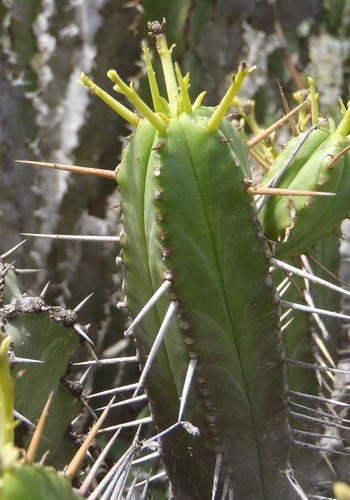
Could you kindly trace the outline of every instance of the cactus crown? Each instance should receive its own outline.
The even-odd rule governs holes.
[[[183,76],[178,64],[172,62],[172,52],[175,46],[168,47],[166,37],[164,32],[165,20],[161,23],[157,21],[148,23],[149,34],[156,39],[156,46],[162,65],[168,100],[161,96],[157,80],[150,56],[148,47],[144,42],[142,46],[154,111],[138,95],[133,84],[127,85],[115,70],[108,70],[107,75],[114,84],[114,90],[126,96],[135,107],[154,127],[161,134],[165,134],[170,120],[184,113],[191,115],[200,107],[206,92],[201,92],[192,103],[189,95],[190,79],[189,73]],[[233,77],[228,90],[208,121],[207,127],[210,131],[216,129],[231,105],[233,100],[241,86],[246,75],[255,68],[248,69],[244,60],[239,66],[237,74]],[[139,116],[131,111],[109,95],[89,79],[83,72],[79,81],[88,87],[122,117],[132,125],[137,126],[140,120]]]

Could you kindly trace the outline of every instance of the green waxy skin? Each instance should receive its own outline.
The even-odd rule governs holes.
[[[133,330],[141,365],[145,364],[170,303],[178,306],[144,383],[155,423],[160,432],[177,423],[184,382],[190,361],[197,363],[182,419],[199,428],[200,436],[192,436],[181,426],[161,437],[161,455],[165,464],[175,499],[211,499],[216,461],[223,461],[217,476],[217,498],[221,498],[225,484],[237,499],[252,498],[274,500],[282,497],[295,498],[295,492],[288,478],[290,438],[283,356],[278,326],[279,316],[278,300],[268,272],[271,251],[265,240],[256,212],[254,198],[245,191],[251,180],[247,149],[238,133],[224,116],[248,69],[243,63],[218,108],[200,107],[200,96],[192,105],[188,94],[188,74],[183,78],[178,67],[173,69],[170,52],[161,32],[156,31],[157,49],[162,61],[169,102],[161,98],[147,50],[144,50],[155,113],[142,102],[132,86],[126,85],[114,70],[107,74],[116,85],[115,89],[127,96],[146,118],[141,119],[115,101],[83,74],[80,80],[137,128],[123,153],[116,177],[120,192],[124,233],[121,240],[125,277],[124,287],[131,316],[135,316],[166,279],[171,281],[170,288]]]
[[[15,397],[14,392],[15,384],[10,372],[9,359],[9,351],[10,337],[1,337],[0,342],[0,496],[1,500],[72,500],[81,498],[74,493],[70,481],[52,468],[33,463],[30,451],[24,452],[14,446],[14,430],[16,426],[13,415]],[[27,393],[28,400],[34,391]]]
[[[262,180],[262,184],[266,184],[286,163],[296,148],[300,146],[299,150],[289,167],[284,174],[278,185],[279,187],[288,188],[290,184],[312,155],[330,135],[330,131],[323,126],[322,127],[312,131],[307,138],[308,131],[304,132],[290,140],[286,146],[278,156],[276,160],[265,174]],[[271,196],[270,201],[276,200],[277,198]]]
[[[288,462],[289,435],[284,388],[284,377],[278,328],[278,313],[273,291],[267,272],[266,249],[256,218],[253,199],[246,194],[244,180],[249,172],[246,149],[236,132],[226,119],[216,131],[208,132],[206,115],[212,115],[212,110],[201,108],[195,113],[172,118],[164,135],[150,134],[149,125],[142,121],[124,153],[117,177],[123,209],[125,283],[130,311],[134,316],[162,282],[166,271],[171,273],[173,284],[170,296],[179,302],[178,317],[167,334],[145,384],[155,419],[160,431],[176,422],[180,397],[189,358],[197,359],[196,374],[184,418],[200,429],[200,438],[188,438],[184,430],[163,440],[162,455],[173,485],[178,485],[178,498],[207,498],[211,490],[216,451],[223,452],[223,477],[227,474],[238,498],[275,498],[291,489],[282,471],[286,469]],[[134,329],[141,360],[145,360],[169,303],[167,297]],[[258,396],[255,389],[262,377],[267,383]],[[178,456],[174,470],[170,469],[174,454]],[[238,475],[234,464],[238,459],[240,464]],[[258,479],[254,473],[258,468],[262,473]],[[266,410],[266,398],[272,403]],[[145,149],[145,136],[149,144]]]
[[[145,231],[145,185],[149,160],[153,147],[156,147],[156,130],[144,119],[139,125],[137,133],[133,134],[127,147],[124,151],[122,161],[117,173],[117,179],[122,195],[123,224],[125,233],[121,240],[123,247],[123,260],[126,272],[125,289],[128,299],[128,306],[133,317],[140,311],[140,304],[145,304],[163,281],[162,265],[159,261],[159,274],[156,281],[152,281],[148,260],[148,236]],[[173,401],[172,407],[165,405],[158,409],[158,414],[161,421],[161,427],[168,426],[171,418],[178,407],[177,397],[179,393],[175,385],[170,385],[168,376],[171,369],[165,349],[161,347],[157,355],[158,362],[149,375],[153,382],[154,392]],[[138,349],[140,358],[143,363],[150,350],[169,302],[168,300],[164,300],[149,312],[138,329]],[[183,344],[178,342],[178,347],[173,346],[173,355],[180,349],[180,359],[184,354],[185,350]],[[175,364],[175,370],[183,365]],[[185,367],[180,372],[184,374]],[[136,281],[137,286],[133,286]],[[166,370],[162,369],[166,365]]]
[[[75,447],[66,434],[68,428],[71,421],[81,410],[81,403],[75,394],[63,385],[63,378],[67,371],[70,358],[79,345],[79,340],[73,329],[74,324],[78,321],[76,313],[59,307],[48,306],[41,298],[22,295],[17,286],[15,274],[10,271],[6,275],[3,288],[0,292],[0,298],[4,304],[0,309],[0,326],[3,333],[11,338],[11,352],[16,357],[33,359],[43,362],[39,364],[16,363],[12,368],[13,375],[23,372],[18,378],[15,385],[15,409],[31,422],[36,423],[48,398],[51,391],[55,392],[50,412],[38,451],[38,458],[49,449],[48,464],[57,467],[63,467],[75,452]],[[32,438],[23,427],[18,427],[16,434],[16,440],[21,447],[26,447]]]
[[[276,255],[282,258],[290,258],[307,252],[323,238],[331,233],[349,213],[350,207],[348,192],[348,187],[350,183],[350,155],[346,153],[333,163],[332,159],[350,144],[350,139],[333,132],[316,150],[310,152],[310,156],[300,169],[295,169],[291,166],[288,178],[283,178],[278,187],[293,189],[302,189],[337,193],[336,196],[327,198],[315,197],[311,198],[301,196],[297,198],[277,197],[268,200],[260,215],[265,235],[270,239],[277,242]]]
[[[41,456],[48,448],[50,452],[49,464],[59,467],[63,467],[74,453],[76,449],[65,435],[70,421],[80,412],[81,404],[75,395],[71,394],[69,390],[61,384],[60,380],[66,373],[70,357],[80,343],[77,336],[73,330],[56,321],[47,314],[42,314],[38,313],[19,314],[7,320],[3,330],[12,340],[13,350],[17,356],[38,359],[44,362],[40,365],[15,365],[13,371],[14,375],[25,368],[25,372],[17,381],[15,387],[15,409],[32,422],[36,422],[51,391],[55,391],[53,404],[39,449],[38,456]],[[18,437],[23,447],[30,441],[31,436],[26,436],[19,432]]]
[[[62,476],[60,476],[52,469],[33,464],[28,465],[16,463],[11,470],[5,472],[3,476],[0,480],[2,483],[3,500],[77,500],[82,497],[75,494],[72,490],[70,482]]]
[[[302,145],[278,183],[278,187],[292,189],[335,193],[335,197],[270,197],[259,214],[265,236],[276,243],[276,255],[281,258],[286,259],[308,252],[324,238],[337,228],[341,222],[350,213],[350,205],[348,191],[350,176],[349,164],[350,156],[346,148],[350,147],[350,140],[346,135],[349,130],[350,112],[348,108],[336,130],[332,130],[332,125],[322,125],[310,133],[306,132],[291,140],[284,151],[279,155],[275,163],[264,177],[263,184],[267,183],[288,161],[298,145]]]

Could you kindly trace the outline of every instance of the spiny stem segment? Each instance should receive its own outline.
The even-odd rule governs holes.
[[[233,99],[237,93],[241,86],[244,79],[255,68],[248,69],[247,65],[245,61],[240,63],[240,65],[237,74],[233,78],[230,86],[225,95],[211,117],[208,122],[207,125],[208,130],[214,130],[218,127],[224,116],[230,107]]]
[[[123,105],[113,98],[101,88],[89,79],[85,73],[82,73],[79,82],[86,86],[98,96],[102,100],[117,113],[128,122],[132,125],[136,127],[141,119],[138,116]]]

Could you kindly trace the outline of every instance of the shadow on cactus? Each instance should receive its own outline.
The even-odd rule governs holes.
[[[121,237],[127,304],[133,320],[126,333],[135,339],[141,370],[140,380],[135,384],[130,402],[136,401],[140,392],[145,389],[157,433],[146,445],[153,446],[162,459],[170,481],[172,496],[181,499],[231,498],[254,499],[307,498],[305,493],[312,494],[313,482],[323,483],[324,493],[330,494],[336,464],[331,462],[332,454],[344,461],[348,459],[340,431],[349,431],[337,409],[349,405],[332,400],[332,376],[337,373],[335,340],[331,324],[325,324],[324,317],[349,320],[348,316],[327,309],[320,294],[314,302],[315,287],[327,287],[327,293],[350,295],[349,291],[333,278],[331,284],[311,265],[323,265],[313,255],[315,244],[325,253],[326,238],[348,213],[349,109],[343,109],[344,118],[337,127],[319,121],[316,95],[311,84],[310,97],[272,127],[247,143],[226,116],[249,69],[242,62],[221,102],[215,108],[203,106],[204,92],[192,101],[189,94],[189,75],[182,76],[179,66],[172,63],[172,50],[168,48],[164,33],[164,23],[153,22],[148,24],[161,60],[168,98],[161,97],[147,46],[143,50],[153,103],[153,110],[139,97],[132,84],[128,86],[113,69],[107,73],[116,91],[128,98],[138,112],[131,111],[82,74],[81,81],[135,128],[129,139],[116,172],[50,164],[42,165],[116,179],[120,192],[124,232]],[[275,129],[310,102],[312,125],[310,130],[292,139],[263,178],[263,186],[254,186],[250,157],[259,157],[262,164],[260,143]],[[115,465],[98,485],[90,498],[121,498],[135,453],[142,447],[137,433],[132,446]],[[301,347],[288,335],[287,315],[293,316],[293,311],[315,321],[310,330],[303,321],[296,321]],[[327,433],[331,427],[340,430],[332,444]],[[100,430],[101,434],[118,429],[117,425]],[[310,377],[297,377],[298,371],[306,370]],[[138,426],[150,421],[147,417],[134,422]],[[293,454],[294,445],[301,448],[301,455]],[[298,424],[303,417],[311,425]],[[283,263],[279,257],[296,260]],[[288,389],[286,366],[291,384]]]

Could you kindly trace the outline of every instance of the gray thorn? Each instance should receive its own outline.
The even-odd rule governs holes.
[[[6,265],[3,269],[0,274],[1,277],[5,277],[8,272],[14,264],[14,261]]]
[[[48,281],[42,290],[39,296],[42,299],[46,298],[45,297],[50,284],[50,281]]]
[[[26,238],[6,252],[1,255],[0,254],[0,259],[4,259],[10,255],[14,252],[21,246],[26,242]]]
[[[45,362],[41,360],[38,360],[29,358],[15,357],[12,361],[11,359],[11,363],[16,364],[24,363],[33,364],[45,364]]]
[[[94,292],[92,292],[86,297],[74,308],[74,312],[78,312],[86,303],[94,294]]]
[[[36,427],[34,423],[33,423],[19,412],[15,410],[13,410],[13,414],[14,418],[25,424],[33,431],[37,428]]]
[[[103,236],[83,235],[79,235],[57,234],[51,234],[29,233],[20,233],[21,235],[26,236],[40,238],[53,239],[73,241],[85,241],[108,242],[119,242],[120,238],[116,236]]]
[[[19,275],[32,274],[37,273],[42,271],[42,269],[19,268],[16,268],[15,271],[16,274]]]
[[[82,327],[78,324],[75,324],[73,328],[79,336],[88,342],[89,344],[94,345],[94,343],[84,331]]]

